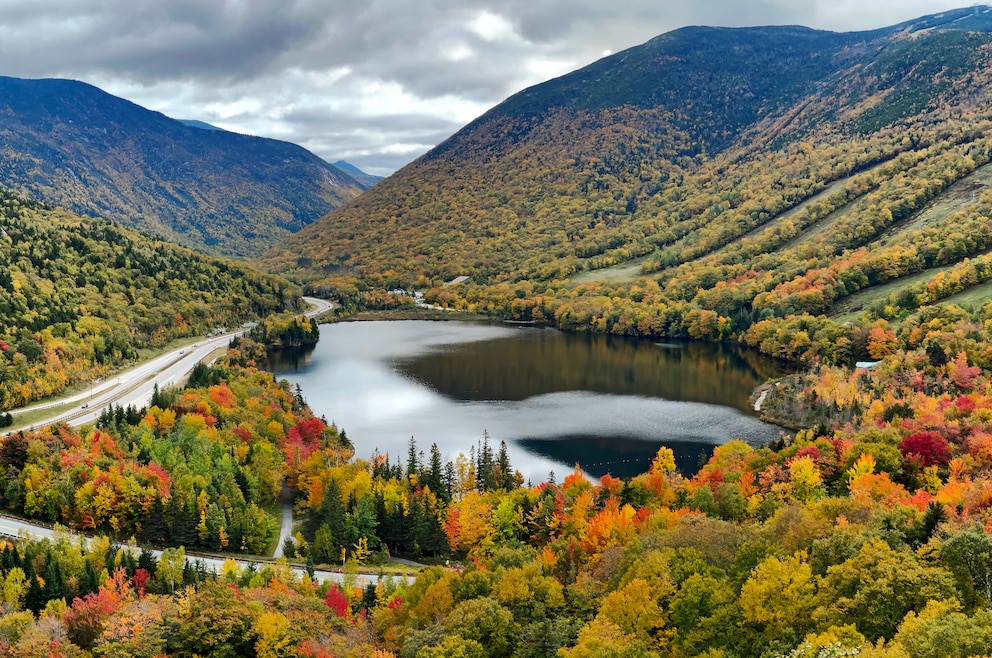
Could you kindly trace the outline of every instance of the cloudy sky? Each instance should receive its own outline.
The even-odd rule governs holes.
[[[345,159],[372,173],[387,174],[409,162],[506,97],[527,86],[552,78],[681,26],[699,24],[729,26],[795,24],[834,30],[869,29],[969,4],[963,0],[533,0],[0,0],[0,74],[25,78],[62,77],[82,80],[169,116],[202,120],[230,130],[297,142],[330,161]]]

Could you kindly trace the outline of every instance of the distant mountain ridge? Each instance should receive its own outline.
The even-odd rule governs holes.
[[[384,179],[384,177],[367,173],[356,166],[344,160],[338,160],[332,163],[333,166],[347,173],[366,188],[370,187]],[[190,127],[213,131],[222,131],[223,129],[208,123],[198,120],[179,119],[179,121]]]
[[[366,185],[302,148],[286,142],[194,127],[113,96],[83,82],[56,79],[34,80],[0,77],[0,185],[37,199],[81,213],[105,217],[186,245],[229,256],[252,256],[358,195]]]
[[[887,40],[925,34],[934,30],[992,32],[992,12],[984,5],[913,19],[888,28],[859,32],[838,33],[799,26],[778,26],[735,28],[696,26],[682,28],[658,36],[641,45],[601,59],[581,69],[519,92],[468,125],[445,144],[457,145],[472,129],[500,117],[539,117],[553,110],[594,112],[626,105],[646,109],[665,108],[682,128],[687,129],[700,147],[712,153],[723,149],[740,136],[739,131],[829,84],[831,79],[859,60],[868,63],[873,51],[860,48],[881,48]],[[710,97],[698,95],[704,88],[727,93]],[[444,146],[428,154],[444,153]]]
[[[221,131],[225,129],[217,127],[205,122],[197,120],[179,119],[180,122],[190,127],[213,131]]]
[[[333,163],[334,166],[350,174],[357,180],[369,187],[383,180],[384,177],[366,173],[356,166],[344,160],[338,160]]]

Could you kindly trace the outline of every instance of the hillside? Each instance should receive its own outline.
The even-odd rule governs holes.
[[[87,84],[66,80],[28,80],[0,77],[0,185],[28,196],[82,214],[105,217],[173,241],[220,254],[243,257],[254,255],[356,196],[367,186],[302,148],[289,143],[191,126],[108,94]]]
[[[162,347],[175,338],[201,335],[216,327],[236,326],[275,312],[300,307],[299,290],[280,278],[258,274],[246,266],[156,240],[102,219],[82,218],[67,211],[52,208],[0,191],[0,409],[7,409],[60,392],[63,388],[96,377],[137,359],[139,349]]]
[[[179,119],[180,122],[187,126],[204,130],[215,131],[222,131],[223,129],[219,128],[208,123],[197,120],[193,120]]]
[[[882,30],[841,34],[794,27],[681,29],[515,95],[367,193],[271,250],[264,260],[272,270],[343,291],[370,286],[437,286],[428,296],[437,302],[512,318],[548,320],[563,327],[637,334],[739,339],[759,320],[827,313],[847,295],[936,268],[955,266],[990,249],[982,228],[991,199],[978,181],[951,215],[925,223],[916,220],[929,204],[939,204],[956,183],[987,164],[992,153],[990,64],[992,9],[977,7],[924,18]],[[925,298],[913,294],[875,309],[890,318],[950,294],[950,287]],[[473,285],[442,289],[442,282],[467,274]]]

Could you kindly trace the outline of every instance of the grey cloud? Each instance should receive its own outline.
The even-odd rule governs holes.
[[[266,69],[282,54],[295,48],[297,44],[318,37],[321,23],[315,2],[284,3],[280,0],[246,0],[218,3],[204,3],[188,0],[157,2],[146,0],[109,0],[100,3],[43,1],[22,3],[33,7],[31,12],[6,13],[2,16],[5,59],[29,71],[54,70],[67,74],[100,72],[147,81],[188,76],[201,76],[218,79],[238,79]]]
[[[438,117],[412,115],[373,117],[361,117],[346,113],[311,109],[289,111],[283,118],[286,123],[307,131],[325,131],[329,134],[346,134],[361,130],[370,130],[377,133],[393,132],[399,134],[450,134],[461,125]]]
[[[457,0],[229,0],[0,0],[0,55],[3,74],[25,77],[74,77],[116,90],[137,102],[173,115],[222,123],[237,130],[297,141],[329,159],[355,153],[355,161],[380,170],[397,167],[456,130],[474,107],[481,111],[542,78],[590,63],[608,49],[616,52],[686,24],[737,25],[796,23],[829,29],[860,29],[876,27],[955,6],[955,0],[885,0],[859,4],[822,0]],[[509,22],[516,36],[488,39],[468,27],[484,11]],[[392,85],[402,91],[402,101],[382,91],[381,85]],[[372,89],[381,96],[358,103]],[[342,77],[329,75],[340,68],[350,72]],[[454,113],[449,106],[452,102],[466,105]]]

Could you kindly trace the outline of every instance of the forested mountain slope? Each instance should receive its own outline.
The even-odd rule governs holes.
[[[297,145],[284,142],[194,127],[148,110],[83,83],[66,80],[28,80],[0,77],[0,184],[37,199],[80,213],[105,217],[187,245],[226,255],[247,256],[256,254],[359,194],[367,186]]]
[[[516,95],[357,200],[317,222],[267,254],[271,269],[330,286],[436,286],[458,275],[470,275],[473,285],[433,290],[429,297],[442,303],[522,319],[549,319],[560,326],[626,333],[680,335],[702,338],[739,336],[760,320],[826,313],[845,296],[935,268],[955,266],[992,248],[985,238],[990,199],[980,182],[944,220],[920,223],[914,218],[930,204],[940,203],[951,186],[988,163],[992,149],[991,9],[976,6],[870,32],[840,34],[795,27],[681,29]],[[892,316],[961,291],[961,284],[880,304]],[[620,263],[636,276],[619,277],[610,269]],[[968,275],[971,286],[985,275]]]
[[[300,307],[299,289],[276,277],[258,274],[246,266],[156,240],[104,220],[81,217],[0,191],[0,409],[6,409],[51,395],[72,384],[83,381],[136,359],[139,349],[161,347],[174,338],[201,335],[215,327],[236,326],[274,312]]]

